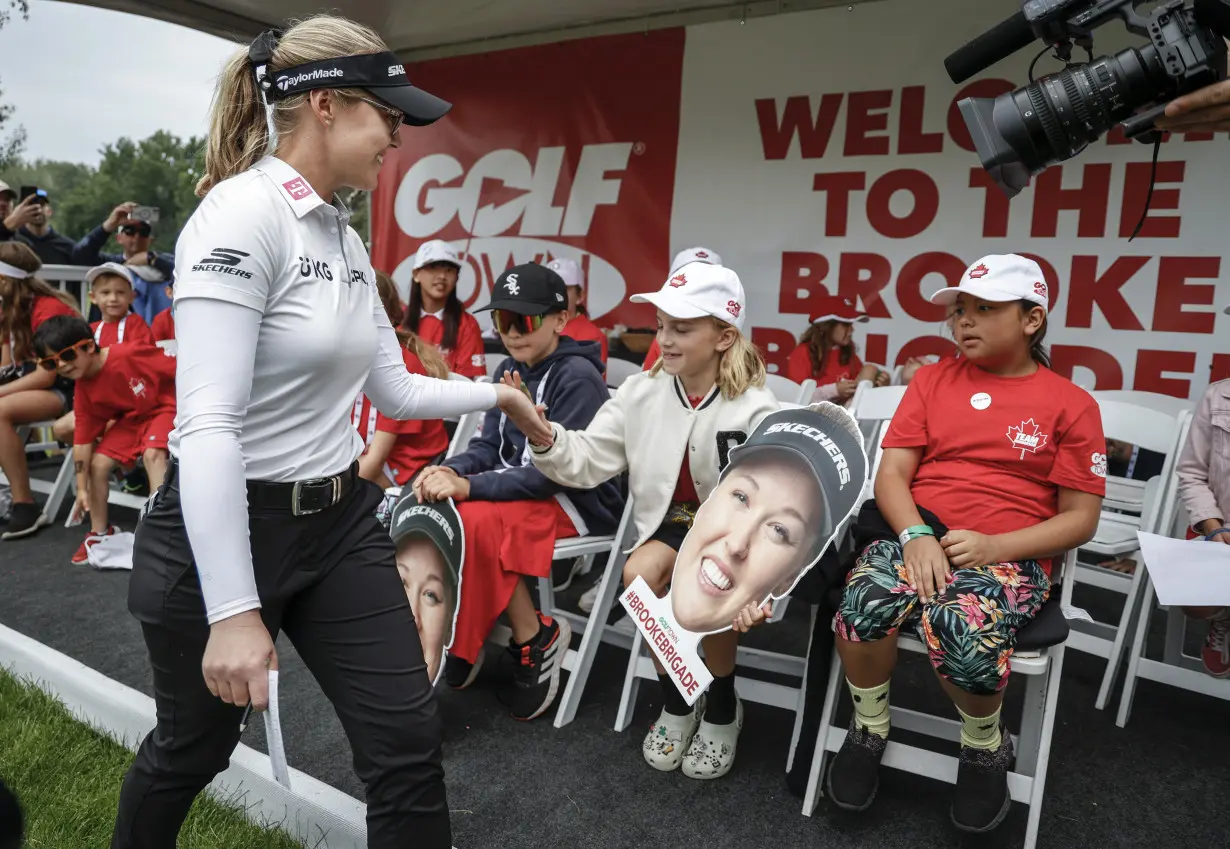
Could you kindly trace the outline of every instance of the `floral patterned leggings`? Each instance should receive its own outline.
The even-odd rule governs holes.
[[[1030,622],[1050,595],[1050,581],[1038,563],[1032,560],[955,569],[943,591],[929,603],[921,604],[915,591],[909,587],[903,564],[902,546],[895,541],[884,540],[866,546],[848,577],[836,623],[837,636],[849,642],[875,642],[906,626],[921,623],[931,662],[941,677],[973,695],[992,695],[1007,685],[1016,632]]]

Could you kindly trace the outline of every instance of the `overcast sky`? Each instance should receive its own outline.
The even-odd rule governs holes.
[[[0,33],[0,102],[11,104],[16,110],[9,123],[25,126],[28,136],[25,158],[45,158],[97,164],[101,146],[125,135],[139,140],[162,128],[182,137],[204,134],[215,80],[224,62],[239,46],[222,39],[156,20],[54,0],[31,0],[29,20],[14,15]]]

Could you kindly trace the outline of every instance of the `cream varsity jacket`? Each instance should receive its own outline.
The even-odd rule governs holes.
[[[550,448],[531,451],[535,467],[564,487],[591,488],[628,470],[637,548],[655,532],[666,516],[686,451],[696,493],[703,502],[716,486],[720,470],[727,464],[729,449],[745,441],[760,420],[781,407],[770,390],[754,387],[732,401],[723,397],[716,385],[695,409],[689,404],[681,381],[662,372],[652,376],[645,372],[628,378],[613,397],[598,412],[585,430],[569,431],[553,424],[554,442]]]

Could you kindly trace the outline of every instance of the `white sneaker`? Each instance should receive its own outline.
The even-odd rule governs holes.
[[[600,581],[592,586],[582,594],[578,601],[578,607],[581,612],[588,614],[593,610],[597,598]]]
[[[738,737],[742,727],[744,718],[742,701],[737,699],[735,722],[724,725],[715,725],[702,720],[683,759],[682,773],[689,778],[705,780],[723,777],[731,770],[735,757]]]
[[[672,715],[663,710],[656,722],[651,727],[643,742],[643,754],[647,763],[654,768],[661,771],[672,771],[679,768],[700,725],[703,712],[704,696],[694,706],[690,714],[683,716]]]

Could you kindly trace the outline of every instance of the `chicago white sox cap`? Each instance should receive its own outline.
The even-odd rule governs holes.
[[[745,316],[745,294],[740,279],[734,271],[725,267],[701,262],[692,262],[671,275],[659,292],[633,295],[631,302],[652,304],[670,317],[677,319],[691,319],[710,316],[730,324],[742,332]]]
[[[673,260],[668,274],[673,275],[683,266],[693,262],[701,262],[713,265],[722,265],[722,259],[716,252],[704,247],[699,246],[680,251]]]
[[[991,302],[1006,302],[1025,300],[1049,310],[1048,289],[1041,267],[1034,261],[1015,254],[1002,255],[988,255],[978,260],[965,271],[958,286],[941,289],[929,298],[934,304],[949,305],[954,303],[958,295],[963,293]]]
[[[420,245],[415,255],[414,266],[415,271],[434,262],[445,262],[450,263],[460,268],[462,263],[456,250],[450,243],[440,240],[431,240]]]

